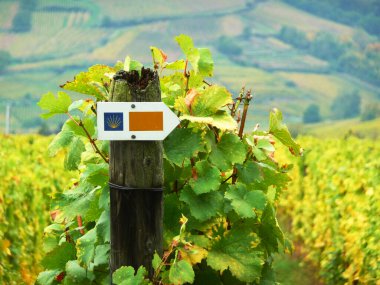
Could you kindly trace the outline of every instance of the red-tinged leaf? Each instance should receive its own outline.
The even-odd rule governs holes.
[[[61,214],[60,213],[60,211],[59,210],[55,210],[50,212],[50,216],[53,221],[56,219],[57,215]]]
[[[167,58],[167,54],[165,53],[160,49],[159,50],[162,56],[164,62],[166,62]]]
[[[191,113],[191,107],[195,99],[198,95],[200,95],[197,91],[196,89],[190,89],[187,93],[185,99],[185,103],[190,113]]]
[[[192,177],[195,181],[196,180],[198,179],[198,175],[196,170],[194,166],[192,169]]]
[[[55,279],[57,280],[55,281],[62,282],[62,280],[63,280],[65,276],[65,272],[61,272],[61,273],[57,275]]]
[[[82,220],[82,216],[78,215],[77,217],[78,227],[80,228],[79,230],[82,235],[84,235],[85,232],[84,232]]]

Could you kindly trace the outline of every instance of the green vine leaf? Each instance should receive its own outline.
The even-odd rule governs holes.
[[[187,97],[190,95],[188,94],[194,91],[201,92],[207,87],[203,82],[204,78],[203,77],[200,73],[195,74],[194,70],[190,70],[189,74],[187,78],[187,87],[188,91],[186,93],[186,98]],[[185,100],[186,103],[187,99],[187,98]]]
[[[126,71],[130,71],[135,70],[139,72],[140,75],[143,64],[137,61],[133,60],[128,56],[125,58],[124,65],[123,69]]]
[[[183,59],[179,59],[181,60],[178,60],[174,62],[167,63],[165,66],[166,69],[177,70],[184,70],[186,64],[184,60]]]
[[[94,266],[98,267],[103,266],[106,268],[108,268],[109,262],[109,258],[110,244],[100,244],[102,245],[97,245],[95,249]]]
[[[77,101],[72,102],[70,106],[69,105],[68,110],[69,112],[74,110],[81,109],[82,109],[85,104],[85,100],[75,100]]]
[[[75,137],[75,133],[73,131],[65,129],[61,129],[63,130],[57,134],[49,145],[48,148],[48,152],[50,156],[55,156],[61,149],[69,146],[72,141]]]
[[[262,149],[269,152],[274,152],[275,150],[274,146],[272,145],[268,139],[261,139],[259,140],[258,140],[257,144],[257,148]]]
[[[208,251],[205,249],[201,247],[196,245],[191,245],[193,246],[188,246],[180,249],[181,256],[183,260],[185,260],[191,264],[192,265],[194,265],[201,262],[204,258],[206,258]]]
[[[75,134],[80,136],[86,139],[88,139],[87,133],[85,132],[84,128],[86,129],[91,138],[94,136],[95,132],[95,125],[96,117],[94,116],[87,116],[82,120],[81,121],[79,117],[73,116],[73,117],[78,123],[80,120],[83,125],[83,127],[80,126],[76,124],[73,120],[69,120],[64,124],[63,129],[72,131]]]
[[[257,181],[261,181],[262,180],[262,176],[260,171],[260,167],[256,162],[252,161],[248,161],[242,165],[236,165],[237,170],[238,174],[238,182],[248,185]]]
[[[95,243],[97,239],[96,233],[96,229],[91,229],[91,230],[77,240],[76,244],[78,261],[82,264],[86,266],[86,268],[88,268],[93,260],[95,253]]]
[[[276,216],[275,210],[272,205],[269,204],[266,208],[263,214],[262,219],[261,225],[259,231],[262,238],[262,242],[269,252],[278,252],[280,243],[283,247],[285,244],[285,238],[283,233],[278,223]]]
[[[189,183],[193,190],[197,195],[213,191],[218,190],[221,182],[220,175],[221,175],[220,171],[216,168],[212,167],[207,161],[200,161],[195,164],[196,173],[197,173],[196,178],[192,178]]]
[[[260,189],[263,188],[267,188],[271,186],[275,186],[279,188],[284,188],[288,184],[291,179],[290,178],[286,173],[282,172],[275,168],[274,167],[262,162],[257,163],[259,164],[260,170],[263,175],[263,179],[257,184],[262,186],[258,188]]]
[[[46,110],[49,112],[47,113],[41,114],[41,117],[46,119],[58,114],[63,114],[67,113],[72,101],[71,100],[70,96],[68,95],[64,92],[59,92],[57,93],[57,97],[55,97],[53,93],[49,92],[42,96],[40,100],[37,104],[41,109]]]
[[[179,166],[182,165],[185,161],[189,162],[189,159],[204,149],[201,142],[202,142],[200,134],[190,129],[176,128],[168,137],[164,142],[164,146],[165,154],[166,158],[171,162]]]
[[[237,129],[237,123],[231,116],[228,112],[224,111],[217,111],[212,117],[213,121],[212,121],[211,125],[221,130],[222,131],[233,131]]]
[[[160,82],[162,97],[162,101],[167,105],[171,107],[173,107],[175,103],[175,101],[178,97],[182,97],[185,92],[186,86],[185,78],[184,77],[182,72],[175,72],[175,73],[165,76],[161,78]]]
[[[150,48],[152,53],[154,63],[159,65],[161,66],[166,62],[167,56],[163,51],[156,47],[151,46]]]
[[[189,36],[182,34],[175,38],[181,49],[192,66],[195,72],[197,73],[199,69],[199,66],[198,68],[200,57],[200,53],[198,49],[194,47],[193,41],[192,40]]]
[[[96,229],[97,235],[99,239],[105,242],[110,242],[110,213],[108,208],[107,210],[103,211],[96,225]]]
[[[251,232],[251,228],[242,226],[244,227],[240,227],[233,228],[214,242],[208,254],[207,260],[207,264],[215,270],[222,271],[229,269],[233,275],[237,277],[240,280],[246,282],[253,282],[260,279],[262,267],[264,263],[261,251],[252,246],[252,244],[257,244],[257,239]]]
[[[76,260],[72,261],[69,261],[66,265],[66,274],[64,280],[64,284],[67,285],[75,285],[80,284],[87,285],[91,285],[93,280],[94,280],[94,275],[92,272],[88,272],[85,268],[81,267]]]
[[[153,269],[156,271],[159,267],[162,261],[162,260],[157,253],[158,252],[155,252],[153,257],[152,264]]]
[[[128,267],[124,266],[122,266],[113,273],[112,280],[115,285],[141,285],[150,284],[150,282],[144,279],[147,274],[146,269],[140,266],[135,275],[135,271],[133,267],[129,266]]]
[[[80,137],[73,137],[68,147],[68,151],[65,158],[64,163],[64,165],[65,169],[70,170],[77,170],[79,165],[81,161],[81,155],[85,150],[85,146]]]
[[[48,270],[46,271],[40,272],[37,278],[36,283],[36,284],[41,285],[50,285],[57,284],[56,281],[56,276],[58,276],[61,272],[61,270]]]
[[[287,127],[283,122],[283,117],[281,112],[277,109],[273,109],[270,114],[270,121],[269,132],[279,140],[286,146],[287,146],[292,154],[297,155],[297,156],[302,154],[302,150],[299,144],[296,143],[291,136],[291,135]]]
[[[107,99],[108,97],[103,88],[100,88],[99,85],[93,83],[99,83],[101,87],[105,84],[109,86],[110,84],[110,78],[105,75],[107,73],[114,73],[115,69],[106,65],[102,65],[98,64],[93,66],[89,68],[87,72],[81,72],[75,77],[74,81],[68,82],[60,86],[64,89],[88,95],[96,96],[96,99],[103,100]]]
[[[228,104],[232,103],[232,97],[225,87],[214,85],[207,88],[203,91],[197,96],[188,104],[186,102],[186,98],[182,97],[178,98],[175,105],[176,109],[185,115],[187,115],[202,118],[206,118],[214,115],[224,107]]]
[[[109,172],[109,168],[108,163],[91,164],[89,163],[84,171],[81,176],[81,180],[89,183],[96,186],[103,186],[107,184],[109,178],[108,174]]]
[[[216,191],[208,193],[197,195],[189,186],[185,186],[185,188],[181,192],[180,196],[180,200],[184,202],[189,206],[191,215],[200,221],[205,221],[211,218],[216,216],[222,212],[223,201],[223,197],[221,193]]]
[[[258,216],[260,217],[266,206],[267,200],[266,196],[264,192],[259,190],[248,190],[244,184],[239,183],[229,186],[228,190],[225,194],[226,198],[231,201],[231,204],[233,208],[238,215],[243,218],[254,218]]]
[[[199,48],[198,51],[199,49],[200,58],[198,63],[199,73],[204,76],[208,77],[212,77],[213,76],[213,72],[214,64],[210,50],[207,48]]]
[[[59,270],[63,271],[65,268],[66,263],[70,260],[75,260],[76,258],[76,251],[74,246],[72,243],[64,242],[46,255],[41,262],[41,263],[44,267],[45,268],[51,270]]]
[[[184,260],[182,260],[175,262],[170,268],[169,275],[169,279],[171,283],[180,285],[181,284],[189,283],[193,283],[195,274],[191,265],[191,264]]]
[[[81,183],[72,189],[66,191],[60,194],[57,194],[56,198],[53,202],[53,204],[60,207],[62,215],[69,220],[71,220],[77,216],[82,215],[86,219],[93,220],[99,216],[93,213],[95,212],[100,214],[100,210],[97,205],[98,199],[97,193],[101,189],[95,188],[92,184],[86,183]]]
[[[80,164],[81,158],[81,154],[86,150],[83,142],[81,138],[88,139],[86,134],[82,128],[78,126],[72,121],[68,119],[63,126],[61,132],[58,133],[50,144],[48,148],[48,152],[50,156],[55,156],[61,149],[66,148],[68,149],[65,159],[64,163],[65,169],[70,170],[76,170]],[[95,130],[94,122],[92,118],[87,118],[82,122],[91,136],[94,134]]]
[[[226,171],[229,169],[231,169],[234,164],[241,164],[244,162],[246,155],[246,149],[244,145],[238,136],[232,133],[224,133],[219,142],[215,144],[214,142],[211,148],[211,152],[209,158],[210,161],[222,171]]]

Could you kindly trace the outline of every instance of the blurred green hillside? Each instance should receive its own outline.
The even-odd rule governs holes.
[[[215,77],[210,81],[219,82],[229,87],[230,91],[237,94],[243,84],[255,92],[254,115],[248,117],[249,127],[253,128],[256,123],[266,125],[268,112],[273,106],[283,110],[286,122],[299,126],[305,119],[305,110],[313,103],[319,108],[319,120],[325,121],[347,119],[354,117],[369,121],[380,115],[380,74],[380,43],[376,26],[380,26],[378,1],[352,1],[351,6],[333,5],[331,9],[343,15],[341,20],[326,14],[326,18],[322,18],[324,6],[305,6],[302,0],[282,1],[243,0],[181,1],[129,1],[115,0],[111,1],[89,0],[85,1],[29,0],[1,0],[0,8],[0,132],[4,132],[6,104],[11,106],[11,132],[52,132],[59,126],[60,118],[56,120],[56,126],[48,125],[38,117],[39,111],[35,104],[43,93],[58,90],[60,84],[73,78],[74,74],[96,63],[112,64],[128,55],[150,66],[151,58],[149,46],[154,45],[161,48],[168,54],[169,60],[174,60],[179,56],[172,37],[181,33],[189,34],[199,46],[212,48],[215,64]],[[335,115],[345,106],[338,104],[354,92],[359,98],[359,113],[349,109],[341,116]],[[301,132],[313,128],[315,124],[298,127]],[[342,122],[340,131],[345,133],[350,130]],[[345,20],[354,9],[354,21]],[[371,8],[371,13],[364,9],[356,9],[362,5]],[[380,131],[379,127],[375,127],[375,138]],[[321,0],[326,4],[330,0]],[[359,22],[361,14],[364,20]]]

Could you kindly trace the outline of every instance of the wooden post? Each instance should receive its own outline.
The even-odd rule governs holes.
[[[142,265],[147,268],[149,275],[153,276],[152,260],[155,250],[162,257],[163,231],[163,191],[155,191],[151,188],[163,188],[163,147],[161,141],[110,141],[110,183],[136,189],[118,189],[110,186],[110,195],[111,241],[110,264],[111,274],[121,266],[132,266],[136,269]],[[161,95],[159,79],[155,71],[143,68],[140,77],[137,71],[126,72],[121,70],[114,76],[110,92],[110,101],[115,102],[161,102]]]

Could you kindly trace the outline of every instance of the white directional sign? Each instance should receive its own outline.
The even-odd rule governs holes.
[[[97,117],[98,139],[103,140],[134,140],[138,141],[157,140],[164,140],[166,137],[180,122],[179,118],[162,102],[99,102],[97,105]]]

